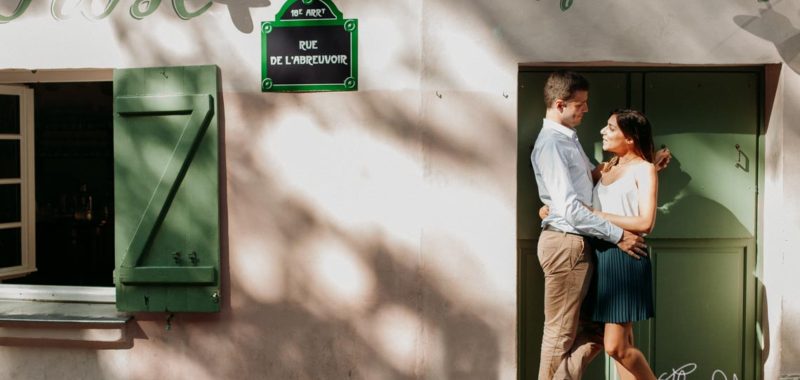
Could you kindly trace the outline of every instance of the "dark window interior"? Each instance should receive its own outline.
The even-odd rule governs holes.
[[[85,82],[81,83],[55,83],[33,84],[35,100],[35,167],[36,211],[36,273],[4,282],[26,284],[89,286],[113,286],[114,253],[113,194],[112,82]]]

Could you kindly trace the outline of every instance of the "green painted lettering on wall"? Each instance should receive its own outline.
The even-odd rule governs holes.
[[[140,20],[147,16],[151,14],[157,9],[160,4],[160,0],[136,0],[130,9],[130,14],[134,19]]]
[[[0,23],[6,23],[15,19],[25,12],[32,0],[21,0],[14,11],[10,16],[0,15]]]
[[[186,7],[185,0],[173,0],[173,7],[178,16],[184,20],[188,20],[202,14],[210,8],[213,2],[210,0],[203,6],[194,12],[189,12]]]
[[[83,2],[83,8],[81,12],[87,19],[98,20],[106,17],[113,11],[119,0],[109,0],[101,14],[93,14],[91,7],[91,1]],[[52,1],[51,6],[51,14],[55,20],[64,20],[71,17],[71,12],[65,12],[64,5],[61,1]],[[78,8],[83,1],[79,1],[75,4],[73,4],[73,10]]]
[[[93,0],[79,0],[76,2],[71,2],[72,8],[69,10],[65,10],[65,0],[51,0],[51,14],[54,19],[59,20],[69,19],[80,7],[80,13],[89,20],[97,20],[104,19],[112,13],[118,4],[120,0],[107,0],[103,9],[99,14],[95,14],[92,10],[92,6]],[[197,9],[193,11],[189,10],[186,5],[186,0],[172,0],[172,7],[176,14],[183,20],[189,20],[203,14],[213,5],[213,1],[209,0]],[[130,15],[135,19],[140,20],[156,11],[160,5],[161,0],[135,0],[129,10]],[[28,8],[33,0],[20,0],[14,11],[9,15],[0,14],[0,23],[7,23],[20,17]]]

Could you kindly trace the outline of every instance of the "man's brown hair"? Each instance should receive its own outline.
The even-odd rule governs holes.
[[[544,99],[545,105],[548,109],[553,102],[558,99],[567,100],[571,99],[578,91],[589,91],[589,84],[586,78],[575,72],[561,70],[551,73],[548,77],[544,86]]]

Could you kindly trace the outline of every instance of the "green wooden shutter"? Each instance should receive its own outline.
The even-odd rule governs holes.
[[[117,308],[122,311],[176,312],[219,312],[220,261],[218,127],[218,70],[216,66],[139,68],[114,70],[114,138],[115,244]]]

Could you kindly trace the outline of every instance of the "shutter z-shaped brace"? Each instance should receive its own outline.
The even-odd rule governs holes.
[[[119,97],[115,99],[115,107],[119,116],[130,117],[175,114],[191,114],[183,129],[178,142],[138,224],[122,260],[118,273],[120,282],[127,285],[142,284],[214,284],[217,278],[214,266],[173,267],[167,266],[137,266],[140,259],[151,246],[156,233],[160,227],[184,178],[196,151],[214,114],[213,97],[209,94],[196,95]]]

